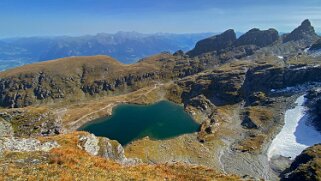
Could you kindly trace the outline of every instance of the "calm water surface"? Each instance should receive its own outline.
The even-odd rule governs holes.
[[[139,105],[125,104],[114,107],[112,116],[99,119],[85,125],[79,129],[90,132],[98,136],[102,136],[117,140],[122,144],[125,145],[134,140],[148,136],[152,139],[166,139],[188,133],[192,133],[198,131],[199,125],[193,120],[189,114],[184,111],[183,107],[168,101],[163,101],[150,105]]]

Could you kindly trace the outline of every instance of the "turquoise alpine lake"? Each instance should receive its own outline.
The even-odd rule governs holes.
[[[95,120],[79,128],[79,130],[87,131],[97,136],[102,136],[119,141],[123,146],[135,140],[148,136],[152,139],[161,140],[170,138],[189,133],[197,132],[199,128],[199,124],[195,122],[189,114],[185,112],[183,107],[168,101],[161,101],[157,103],[149,105],[141,105],[125,104],[119,105],[114,108],[111,116]]]

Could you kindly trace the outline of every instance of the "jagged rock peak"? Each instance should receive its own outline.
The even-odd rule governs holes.
[[[291,41],[297,41],[302,40],[310,44],[311,44],[317,40],[319,38],[315,31],[313,26],[312,26],[310,21],[307,19],[303,21],[300,26],[295,29],[289,34],[286,36],[285,37],[283,41],[285,43]]]
[[[311,23],[309,19],[307,19],[305,20],[301,23],[302,28],[303,27],[307,27],[312,26]]]
[[[209,38],[204,39],[198,42],[193,50],[187,52],[188,55],[193,57],[205,53],[214,51],[218,51],[224,49],[233,45],[233,44],[236,40],[236,35],[233,29],[229,29],[221,34],[213,36]]]
[[[272,44],[278,40],[279,39],[279,35],[278,31],[274,29],[262,30],[261,30],[257,28],[253,28],[246,33],[241,36],[236,42],[235,44],[236,46],[249,45],[255,45],[259,47],[264,47]]]

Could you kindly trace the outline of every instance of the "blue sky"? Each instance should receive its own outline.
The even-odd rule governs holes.
[[[300,24],[304,19],[309,18],[318,32],[321,32],[321,0],[210,0],[0,0],[0,37],[35,36],[72,35],[95,34],[101,32],[113,33],[119,31],[135,31],[145,33],[163,32],[182,33],[211,32],[220,32],[232,27],[237,31],[244,32],[251,28],[256,27],[263,29],[275,28],[282,32],[288,32]]]

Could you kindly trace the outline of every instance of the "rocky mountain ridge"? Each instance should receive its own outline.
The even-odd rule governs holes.
[[[319,39],[319,38],[309,20],[304,20],[301,25],[291,32],[280,37],[278,31],[272,28],[267,30],[262,30],[254,28],[242,35],[236,40],[234,30],[228,30],[228,31],[210,38],[202,40],[198,42],[193,50],[186,53],[193,57],[202,55],[202,54],[215,51],[218,54],[224,50],[226,51],[234,48],[245,46],[254,46],[260,48],[265,47],[282,46],[280,45],[293,47],[298,45],[303,48],[309,46]],[[210,46],[205,42],[211,42]],[[258,49],[252,48],[253,52]],[[290,44],[294,42],[298,42],[299,43]],[[252,55],[252,53],[246,55]]]

